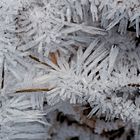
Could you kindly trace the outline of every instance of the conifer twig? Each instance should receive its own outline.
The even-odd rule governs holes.
[[[16,93],[20,93],[29,92],[42,92],[46,91],[46,92],[51,90],[53,89],[43,88],[28,88],[26,89],[22,89],[16,90],[15,94]]]

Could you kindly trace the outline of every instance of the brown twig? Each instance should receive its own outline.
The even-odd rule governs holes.
[[[42,92],[46,91],[46,92],[51,90],[53,89],[43,88],[28,88],[26,89],[20,89],[15,92],[16,93],[30,92]]]
[[[51,67],[52,68],[50,65],[42,61],[38,58],[36,56],[30,55],[29,56],[30,58],[35,61],[39,63],[48,67]],[[56,55],[57,51],[56,53],[49,53],[49,57],[52,63],[56,65],[57,65],[57,59]],[[54,68],[53,67],[53,69],[54,69]]]
[[[1,76],[2,78],[1,85],[1,89],[3,89],[4,85],[5,72],[5,60],[3,60],[2,68],[2,72]]]
[[[29,55],[29,57],[35,61],[40,63],[48,67],[49,66],[50,67],[48,64],[42,61],[38,58],[32,55]]]

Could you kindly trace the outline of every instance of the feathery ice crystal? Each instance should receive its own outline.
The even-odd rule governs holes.
[[[29,139],[38,139],[42,140],[47,137],[48,133],[49,124],[46,119],[47,113],[59,108],[59,104],[66,102],[73,104],[84,105],[88,103],[92,109],[88,116],[91,117],[95,115],[100,118],[102,116],[111,121],[117,118],[126,122],[131,121],[131,123],[139,125],[140,119],[140,48],[139,42],[140,0],[39,0],[1,0],[0,3],[0,105],[0,139],[4,140]],[[101,132],[96,126],[96,131]]]

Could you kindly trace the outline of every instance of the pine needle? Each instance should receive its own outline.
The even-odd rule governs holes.
[[[25,89],[20,89],[15,92],[15,93],[19,93],[30,92],[45,92],[46,90],[46,92],[51,90],[53,89],[43,88],[29,88]]]

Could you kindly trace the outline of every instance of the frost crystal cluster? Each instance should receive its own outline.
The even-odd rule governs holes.
[[[126,140],[131,139],[140,140],[140,43],[140,0],[1,0],[0,3],[0,140],[90,140],[94,139],[109,140]]]

